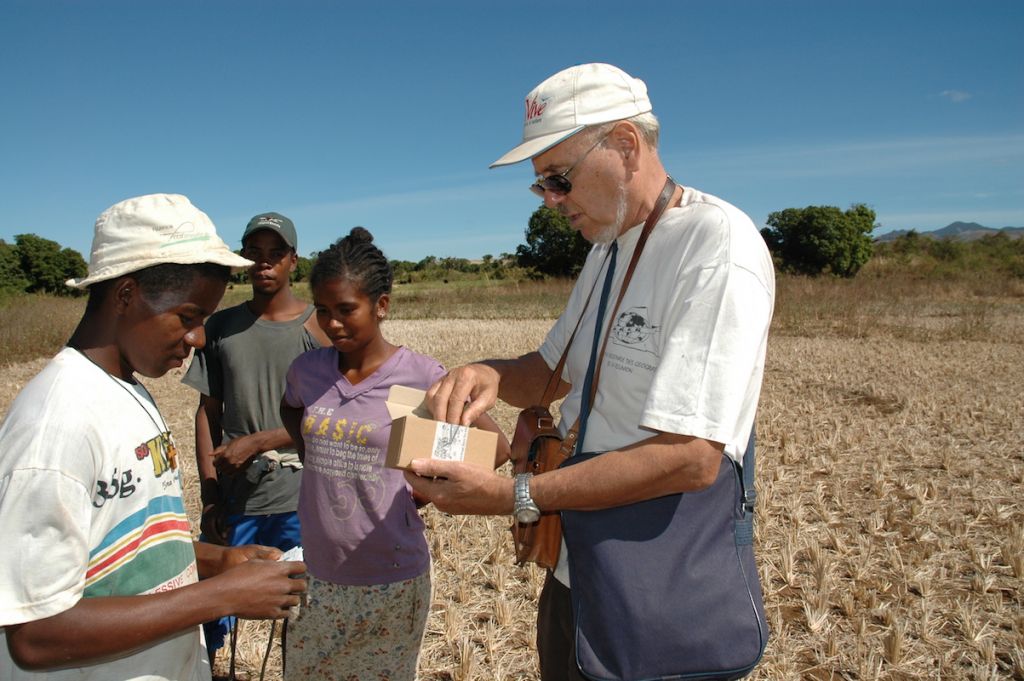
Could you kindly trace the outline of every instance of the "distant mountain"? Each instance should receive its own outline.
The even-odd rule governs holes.
[[[923,237],[942,239],[951,239],[961,241],[973,241],[992,234],[1003,232],[1011,238],[1024,238],[1024,227],[1005,227],[998,229],[988,227],[972,222],[968,223],[957,221],[937,230],[929,231],[919,231],[918,234]],[[876,237],[875,241],[882,242],[893,241],[909,233],[910,230],[894,230]]]

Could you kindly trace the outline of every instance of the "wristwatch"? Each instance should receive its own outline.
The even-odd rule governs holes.
[[[541,511],[530,495],[530,479],[533,473],[520,473],[515,476],[514,489],[514,516],[517,522],[521,524],[528,524],[536,522],[540,519]]]

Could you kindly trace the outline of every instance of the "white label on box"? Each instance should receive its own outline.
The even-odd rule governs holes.
[[[469,429],[468,427],[449,423],[437,423],[432,453],[432,459],[455,461],[464,461]]]

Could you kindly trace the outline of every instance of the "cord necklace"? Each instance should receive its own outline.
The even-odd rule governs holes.
[[[152,411],[148,409],[135,391],[105,369],[78,347],[69,344],[68,347],[74,350],[101,371],[113,382],[132,397],[132,398],[147,415],[160,435],[168,434],[168,448],[167,457],[171,470],[177,470],[177,450],[169,436],[169,430],[157,406],[154,398],[145,386],[137,380],[134,385],[138,386],[145,394],[160,417],[161,422],[157,421]]]

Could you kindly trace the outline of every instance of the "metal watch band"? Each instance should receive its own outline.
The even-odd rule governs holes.
[[[517,522],[524,523],[529,523],[536,522],[540,516],[540,510],[530,495],[529,485],[532,477],[532,473],[520,473],[515,476],[514,487],[514,514]]]

